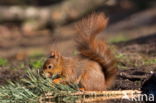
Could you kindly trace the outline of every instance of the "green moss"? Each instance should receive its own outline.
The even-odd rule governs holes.
[[[118,68],[121,69],[127,69],[127,67],[139,67],[151,65],[156,64],[156,58],[152,58],[144,55],[138,54],[134,55],[132,54],[128,54],[118,53],[116,56],[116,57],[118,61]]]
[[[117,69],[124,70],[128,69],[128,67],[123,65],[119,63],[117,66],[119,68]]]
[[[8,60],[3,58],[0,58],[0,66],[6,66],[8,64]]]
[[[125,58],[125,55],[122,53],[118,53],[116,56],[117,59],[121,59]]]
[[[156,58],[151,58],[153,59],[148,59],[144,60],[144,64],[143,62],[144,65],[149,65],[156,64]]]
[[[35,53],[33,54],[32,54],[28,57],[33,58],[40,58],[44,56],[43,53]]]
[[[118,35],[120,36],[113,37],[107,41],[110,43],[116,43],[125,41],[129,40],[129,38],[125,36],[122,35]]]
[[[44,60],[43,59],[39,59],[37,60],[33,60],[30,62],[30,66],[33,68],[38,69],[42,67],[44,62]]]

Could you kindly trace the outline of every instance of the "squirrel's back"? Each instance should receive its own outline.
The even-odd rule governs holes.
[[[104,74],[107,87],[109,87],[114,79],[117,73],[116,62],[116,61],[113,54],[110,49],[110,48],[106,42],[101,40],[97,40],[96,37],[99,33],[103,31],[103,30],[106,26],[108,22],[108,18],[102,13],[95,13],[86,18],[76,24],[76,29],[78,32],[78,34],[76,38],[77,46],[78,51],[80,52],[80,56],[87,59],[92,60],[98,63],[99,63],[102,68],[102,70]]]

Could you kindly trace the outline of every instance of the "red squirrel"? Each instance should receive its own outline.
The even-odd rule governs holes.
[[[76,23],[75,27],[78,33],[77,32],[76,41],[75,39],[77,49],[79,53],[78,57],[75,58],[67,57],[62,56],[58,51],[52,51],[50,55],[43,65],[43,74],[49,77],[55,74],[60,75],[61,75],[61,77],[54,80],[55,83],[78,83],[82,89],[92,91],[94,90],[99,91],[105,90],[111,86],[115,78],[117,73],[116,60],[108,44],[104,41],[96,39],[96,37],[99,33],[103,31],[103,30],[106,26],[108,22],[108,18],[102,13],[94,13],[89,16],[81,20],[80,22]]]

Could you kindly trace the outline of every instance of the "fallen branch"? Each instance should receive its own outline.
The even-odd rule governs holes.
[[[69,92],[64,95],[59,95],[60,97],[67,96],[78,96],[82,97],[75,101],[77,102],[75,103],[88,102],[103,101],[115,99],[127,99],[123,97],[126,96],[128,96],[128,98],[133,98],[138,97],[141,93],[141,91],[135,90],[124,90],[120,91],[85,91],[81,92],[81,91],[74,93]],[[43,102],[48,101],[53,102],[49,100],[53,100],[57,97],[53,96],[53,93],[49,93],[51,92],[47,93],[46,94],[41,96],[39,101],[41,102],[39,103],[45,103]]]
[[[137,81],[136,80],[146,79],[148,77],[145,75],[140,75],[142,76],[138,75],[131,75],[127,73],[123,72],[121,74],[120,72],[120,77],[126,79],[133,80]]]

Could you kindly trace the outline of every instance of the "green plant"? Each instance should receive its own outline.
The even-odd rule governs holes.
[[[78,90],[78,86],[74,84],[65,85],[61,84],[53,84],[51,79],[42,77],[39,72],[39,70],[28,70],[27,73],[26,78],[21,79],[20,81],[15,83],[16,82],[8,82],[8,84],[3,86],[0,86],[0,102],[3,103],[38,103],[39,101],[40,96],[44,94],[45,93],[50,92],[52,93],[54,98],[55,98],[54,101],[66,101],[73,100],[77,99],[77,97],[69,96],[68,97],[64,95],[68,95],[70,93],[74,92]],[[61,96],[62,95],[64,96]]]

